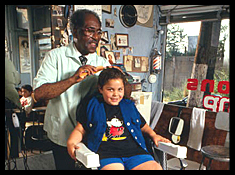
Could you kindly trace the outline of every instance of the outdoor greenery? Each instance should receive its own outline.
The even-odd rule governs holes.
[[[219,94],[223,96],[224,97],[228,97],[231,95],[229,94],[221,94],[218,92],[218,88],[216,87],[218,87],[218,83],[221,81],[229,81],[229,69],[227,69],[223,67],[219,68],[221,69],[217,69],[215,70],[214,79],[215,82],[214,87],[214,94]]]
[[[187,38],[187,34],[184,34],[184,29],[180,28],[178,24],[171,24],[167,26],[167,31],[166,52],[166,60],[173,60],[173,56],[185,56],[183,55],[191,56],[195,55],[196,50],[191,53],[187,53],[186,48],[184,53],[181,48],[185,48],[187,43],[185,41],[186,36]],[[181,87],[172,87],[172,90],[168,91],[164,90],[163,101],[166,102],[178,100],[181,100],[188,95],[188,90],[186,89],[187,81],[188,80],[185,80],[185,84],[184,82]],[[214,75],[214,81],[215,81],[213,94],[218,94],[223,96],[224,97],[229,97],[229,94],[222,94],[218,93],[218,85],[219,81],[229,81],[229,68],[223,67],[222,68],[223,65],[216,67]],[[227,25],[221,25],[220,39],[219,42],[217,56],[218,60],[223,60],[225,50],[224,45],[225,45],[225,41],[229,38],[228,29],[227,31],[228,27]]]
[[[172,59],[173,56],[181,56],[185,54],[180,51],[180,49],[186,47],[186,43],[184,39],[186,38],[187,34],[183,35],[184,29],[180,28],[178,24],[170,24],[172,25],[168,25],[167,29],[167,33],[166,50],[166,59]]]
[[[164,97],[163,102],[166,102],[178,100],[182,100],[184,97],[188,96],[188,91],[186,87],[187,86],[187,82],[186,82],[182,85],[183,86],[179,88],[177,87],[172,87],[172,90],[170,91],[164,91]]]

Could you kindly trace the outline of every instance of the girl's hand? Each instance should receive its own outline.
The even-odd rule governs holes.
[[[76,161],[75,149],[79,149],[79,147],[74,144],[70,143],[72,144],[67,144],[67,148],[68,152],[72,159],[74,159]]]
[[[74,159],[76,162],[75,149],[79,149],[80,148],[76,145],[81,142],[84,134],[85,134],[85,130],[83,129],[82,124],[81,125],[78,121],[76,126],[70,135],[70,136],[67,142],[67,150],[72,159]]]
[[[156,135],[153,139],[153,141],[158,148],[158,142],[162,142],[171,143],[171,141],[170,140],[159,135]]]

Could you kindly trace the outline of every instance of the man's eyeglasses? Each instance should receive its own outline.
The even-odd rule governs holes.
[[[94,36],[95,32],[98,36],[99,37],[101,37],[102,33],[102,30],[98,29],[97,31],[96,29],[92,27],[87,27],[89,28],[82,28],[83,31],[86,36],[90,36],[90,37]]]

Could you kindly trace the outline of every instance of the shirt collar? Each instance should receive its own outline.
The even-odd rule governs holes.
[[[69,57],[76,58],[77,59],[82,55],[77,49],[74,42],[70,42],[66,50],[66,56]],[[96,53],[91,53],[87,55],[84,56],[89,59],[89,57],[93,55],[96,55]]]
[[[80,55],[81,56],[82,55],[77,49],[75,46],[74,42],[70,42],[66,49],[66,53],[65,51],[66,57],[70,57],[78,59]]]

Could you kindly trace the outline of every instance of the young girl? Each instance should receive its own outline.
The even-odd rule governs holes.
[[[21,104],[25,111],[26,111],[26,115],[28,115],[31,111],[33,107],[34,103],[34,101],[31,95],[33,90],[31,86],[29,85],[24,85],[21,87],[22,97],[20,99]]]
[[[158,147],[158,141],[169,142],[169,140],[158,135],[151,129],[140,114],[132,101],[124,98],[124,88],[126,83],[126,79],[122,72],[115,68],[108,68],[103,70],[99,76],[98,83],[98,88],[101,95],[96,95],[82,108],[84,112],[80,113],[77,117],[77,124],[70,136],[67,143],[68,152],[73,159],[76,159],[74,153],[75,149],[80,149],[75,145],[83,140],[89,149],[99,154],[100,158],[100,165],[99,169],[104,170],[122,170],[126,169],[130,170],[153,169],[163,169],[153,158],[148,152],[145,143],[142,133],[148,134]]]

